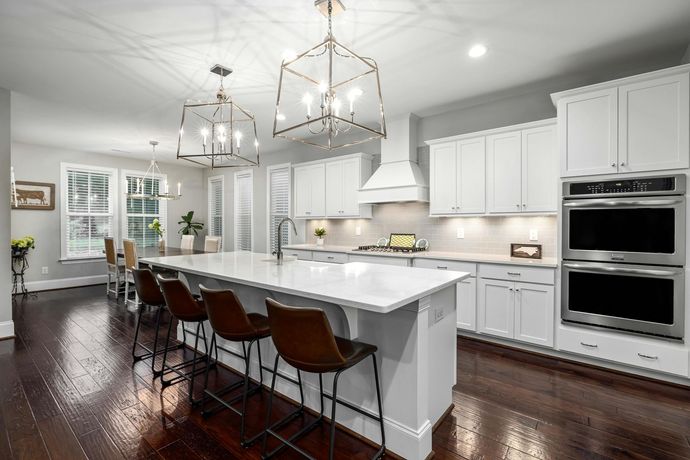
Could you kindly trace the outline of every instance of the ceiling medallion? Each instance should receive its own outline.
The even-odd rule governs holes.
[[[339,0],[316,0],[315,5],[328,18],[328,33],[323,41],[303,53],[284,56],[281,66],[273,130],[273,136],[289,139],[328,150],[362,143],[387,136],[378,67],[372,58],[359,56],[337,41],[332,32],[332,15],[345,10]]]
[[[167,181],[165,181],[162,193],[160,182],[157,186],[154,179],[158,179],[163,176],[158,166],[155,156],[155,149],[158,144],[154,139],[148,142],[152,147],[152,159],[148,168],[142,178],[137,178],[136,189],[131,193],[126,193],[126,197],[132,199],[161,200],[178,200],[181,196],[181,183],[177,182],[177,195],[169,193],[169,186]]]
[[[213,168],[234,168],[259,166],[259,147],[255,119],[253,115],[235,103],[225,91],[223,85],[223,78],[232,73],[231,69],[216,64],[210,71],[220,76],[220,86],[216,94],[216,100],[208,102],[194,101],[187,101],[184,105],[178,139],[177,158]]]

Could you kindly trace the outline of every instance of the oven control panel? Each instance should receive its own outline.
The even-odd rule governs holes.
[[[623,194],[636,195],[642,195],[671,194],[684,193],[684,176],[675,175],[673,176],[636,178],[590,182],[578,182],[564,183],[564,197],[577,197],[597,195],[619,195]],[[683,188],[679,187],[681,181]]]

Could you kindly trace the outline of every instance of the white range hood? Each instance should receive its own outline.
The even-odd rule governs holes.
[[[429,202],[429,187],[418,165],[417,144],[417,115],[409,114],[403,117],[387,121],[387,139],[381,139],[381,165],[359,191],[358,203],[381,203],[418,201]]]

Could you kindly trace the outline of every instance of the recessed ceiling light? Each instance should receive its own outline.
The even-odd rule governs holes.
[[[481,57],[485,55],[487,51],[487,47],[485,45],[481,44],[475,44],[469,49],[468,54],[469,56],[473,58],[477,58]]]

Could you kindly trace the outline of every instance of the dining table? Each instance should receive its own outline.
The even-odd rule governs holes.
[[[160,257],[184,255],[202,254],[206,251],[194,249],[185,249],[177,247],[165,246],[163,251],[160,250],[158,245],[154,246],[144,247],[137,246],[137,254],[138,258]],[[117,248],[116,253],[118,258],[124,258],[124,248]]]

